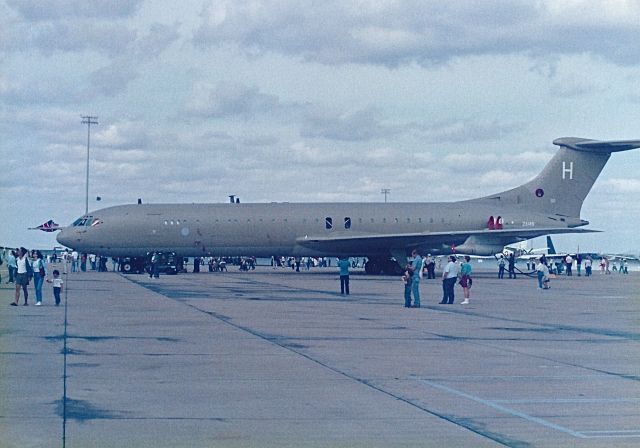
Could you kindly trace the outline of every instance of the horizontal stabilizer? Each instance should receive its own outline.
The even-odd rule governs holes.
[[[607,141],[602,141],[571,137],[564,137],[553,140],[553,144],[575,150],[580,151],[603,153],[607,153],[623,151],[640,148],[640,140],[629,140]]]

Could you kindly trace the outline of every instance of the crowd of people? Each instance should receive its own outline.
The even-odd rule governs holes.
[[[22,296],[24,306],[29,305],[29,286],[32,282],[36,306],[41,306],[43,301],[43,286],[46,282],[52,286],[55,305],[59,305],[63,282],[59,270],[53,269],[49,275],[48,265],[57,262],[68,263],[71,272],[92,270],[97,271],[108,271],[109,258],[88,254],[80,254],[75,251],[65,251],[60,254],[54,252],[46,257],[38,250],[29,251],[23,247],[12,250],[6,250],[1,254],[0,263],[6,262],[9,276],[7,283],[15,283],[15,296],[11,306],[18,306]],[[421,278],[436,279],[436,262],[442,273],[442,299],[439,304],[453,304],[455,300],[456,283],[463,289],[463,300],[459,303],[466,305],[470,303],[470,293],[473,282],[471,260],[468,255],[460,258],[451,254],[443,267],[441,260],[429,254],[424,258],[414,249],[410,262],[405,265],[401,276],[404,287],[404,306],[408,308],[421,308],[420,286]],[[582,257],[578,254],[574,257],[567,255],[560,259],[554,256],[553,260],[543,255],[533,262],[528,259],[526,268],[534,270],[526,274],[537,278],[537,289],[550,289],[550,279],[555,275],[573,276],[574,268],[578,276],[582,276],[582,270],[584,266],[584,277],[593,276],[594,261],[591,256]],[[195,257],[193,261],[193,272],[200,272],[200,266],[208,266],[209,272],[226,272],[228,264],[237,265],[240,271],[256,270],[257,261],[255,257],[226,258],[222,257]],[[274,257],[271,258],[271,267],[289,267],[299,272],[301,265],[308,270],[312,267],[331,267],[331,258],[293,257]],[[366,259],[344,257],[338,259],[336,265],[339,271],[341,295],[349,295],[349,268],[364,266]],[[516,279],[516,259],[513,253],[506,256],[500,255],[497,260],[498,278],[502,279],[506,270],[510,279]],[[615,261],[611,263],[606,257],[601,257],[598,263],[602,275],[617,272],[621,274],[628,274],[628,265],[624,259],[617,265]],[[148,272],[151,277],[158,277],[158,255],[150,257],[151,267]],[[118,271],[122,260],[113,256],[111,260],[111,271]]]
[[[60,271],[55,269],[49,274],[46,261],[40,250],[36,250],[28,251],[25,247],[21,247],[14,250],[9,250],[7,254],[2,254],[1,262],[7,262],[8,277],[7,283],[15,283],[15,291],[14,300],[9,304],[12,306],[19,306],[21,297],[23,300],[22,306],[29,306],[29,290],[28,286],[33,282],[35,298],[35,306],[41,306],[43,302],[43,286],[45,282],[52,284],[55,305],[59,307],[61,300],[61,293],[63,286],[63,281],[60,275]]]

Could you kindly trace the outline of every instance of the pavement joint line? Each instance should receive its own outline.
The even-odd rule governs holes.
[[[600,399],[594,398],[590,399],[588,398],[582,399],[578,398],[579,399],[515,399],[511,400],[509,399],[502,399],[488,400],[494,403],[505,404],[579,404],[586,403],[584,404],[601,403],[634,403],[640,401],[640,398],[630,398],[606,399],[608,398]]]
[[[540,418],[532,416],[528,414],[508,408],[492,401],[484,399],[450,387],[424,379],[419,379],[417,380],[426,385],[476,402],[492,408],[504,413],[509,414],[540,425],[563,432],[577,438],[587,438],[584,434],[556,424]]]
[[[420,410],[426,413],[465,429],[478,435],[493,441],[503,446],[512,446],[511,441],[502,439],[493,433],[486,432],[469,425],[462,421],[457,420],[429,409],[409,399],[393,393],[373,384],[367,380],[348,373],[325,363],[276,340],[251,329],[231,322],[219,317],[216,313],[203,310],[188,302],[170,297],[146,287],[143,283],[125,277],[126,279],[167,299],[184,305],[191,308],[200,313],[203,313],[224,323],[237,329],[250,334],[302,357],[325,368],[360,384],[370,388]]]

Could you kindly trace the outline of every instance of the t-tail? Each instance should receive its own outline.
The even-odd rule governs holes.
[[[518,205],[531,211],[560,217],[579,218],[583,202],[609,158],[612,152],[624,151],[640,147],[640,140],[610,141],[599,141],[579,138],[565,137],[552,141],[560,148],[538,176],[523,185],[510,190],[483,198],[482,200],[492,200],[506,206]]]

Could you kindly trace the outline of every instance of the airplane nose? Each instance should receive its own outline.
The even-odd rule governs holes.
[[[70,233],[64,229],[61,229],[56,237],[56,240],[62,245],[66,247],[71,247],[71,240]]]

